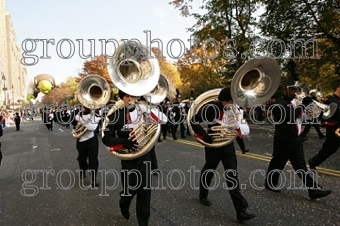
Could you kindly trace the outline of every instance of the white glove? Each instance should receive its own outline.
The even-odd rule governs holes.
[[[239,127],[241,131],[242,135],[249,135],[250,131],[250,130],[249,126],[245,120],[242,120],[242,123],[239,124]]]

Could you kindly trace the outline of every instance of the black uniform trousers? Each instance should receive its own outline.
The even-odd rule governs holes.
[[[177,137],[176,132],[177,128],[175,128],[175,125],[168,121],[167,124],[170,129],[173,139],[177,139]]]
[[[161,124],[161,132],[163,136],[163,139],[167,139],[166,138],[168,132],[168,128],[170,127],[170,124],[166,123],[165,124]],[[172,130],[171,131],[172,133]]]
[[[122,168],[121,177],[121,181],[123,186],[123,190],[120,194],[120,202],[119,200],[120,207],[123,212],[129,212],[129,209],[131,202],[135,195],[137,195],[136,206],[136,213],[139,226],[147,226],[150,216],[150,207],[151,193],[151,189],[143,189],[146,187],[150,188],[150,184],[146,185],[147,181],[150,181],[150,172],[146,171],[147,165],[143,163],[144,161],[151,162],[151,154],[149,151],[148,153],[136,159],[130,160],[122,160],[121,163]],[[127,173],[122,172],[125,170],[133,172],[132,170],[137,170],[141,173],[142,179],[134,173],[130,173],[126,179],[124,175]],[[130,189],[127,187],[134,187],[136,186],[139,185],[137,189]]]
[[[236,139],[237,142],[241,150],[241,151],[245,151],[246,150],[245,145],[243,138],[242,138],[239,136],[237,136]]]
[[[314,166],[318,166],[321,164],[328,158],[337,151],[340,146],[340,138],[338,138],[335,134],[335,129],[331,128],[327,128],[326,131],[326,138],[322,146],[322,148],[318,153],[318,154],[314,156],[311,160],[311,162]]]
[[[151,170],[159,169],[158,168],[158,164],[157,157],[155,151],[155,146],[153,146],[150,151],[151,157]]]
[[[1,167],[2,156],[1,145],[1,141],[0,143],[0,165]],[[1,125],[0,124],[0,126],[1,126]]]
[[[185,136],[185,132],[186,128],[185,129],[184,121],[180,122],[181,123],[177,122],[179,123],[176,122],[174,125],[174,130],[175,134],[176,134],[178,127],[179,126],[180,126],[180,130],[182,138]]]
[[[205,158],[206,162],[201,172],[200,179],[200,191],[199,198],[206,198],[208,195],[209,189],[214,173],[212,172],[206,172],[207,170],[214,171],[217,167],[220,162],[222,162],[225,171],[230,170],[237,172],[237,157],[233,143],[226,146],[219,148],[211,148],[205,147]],[[248,207],[248,203],[241,193],[240,191],[238,178],[236,173],[235,175],[231,172],[226,172],[225,178],[231,178],[226,180],[226,183],[235,209],[237,213]],[[237,184],[234,183],[237,182]]]
[[[289,160],[291,164],[295,171],[301,170],[307,172],[306,162],[304,154],[302,138],[301,136],[297,136],[282,134],[283,135],[274,137],[273,152],[272,158],[267,169],[266,182],[272,188],[277,188],[280,175],[280,172],[276,171],[282,171],[286,165],[287,161]],[[318,185],[315,182],[310,175],[302,175],[301,173],[297,173],[300,178],[306,186],[306,187],[310,188],[314,187],[315,189]]]
[[[20,129],[20,122],[15,122],[16,127],[16,131],[19,131]]]
[[[314,127],[319,137],[320,138],[324,137],[323,133],[321,132],[320,125],[318,124],[311,124],[312,121],[311,120],[307,121],[310,123],[306,124],[302,133],[303,136],[306,136],[309,132],[312,126]]]
[[[91,173],[92,178],[92,182],[95,182],[95,177],[96,177],[99,165],[98,156],[98,138],[96,134],[93,137],[85,141],[81,142],[77,141],[76,148],[77,146],[78,154],[78,158],[77,158],[81,172],[84,176],[85,174],[85,170],[89,169],[89,170],[94,172],[95,173]]]

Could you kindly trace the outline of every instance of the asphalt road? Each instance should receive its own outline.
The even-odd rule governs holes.
[[[120,213],[118,203],[121,186],[119,179],[120,160],[110,154],[100,142],[99,156],[99,179],[100,185],[98,189],[87,189],[90,181],[86,180],[81,184],[77,173],[78,165],[75,141],[71,134],[71,130],[56,124],[53,131],[48,131],[40,120],[32,122],[24,122],[20,131],[15,131],[14,127],[7,128],[1,140],[2,144],[3,160],[0,169],[0,222],[1,226],[74,225],[94,226],[115,225],[123,226],[138,225],[135,213],[135,198],[130,209],[131,215],[130,220],[125,220]],[[265,172],[271,155],[273,127],[269,125],[251,125],[251,134],[245,138],[246,147],[251,149],[249,153],[243,154],[238,151],[238,167],[239,179],[242,191],[249,203],[249,210],[258,216],[243,224],[248,225],[340,225],[340,179],[340,151],[335,154],[318,169],[318,177],[320,185],[333,190],[332,194],[320,200],[311,201],[305,189],[288,189],[294,178],[300,183],[296,176],[290,172],[292,166],[288,164],[284,172],[286,179],[282,193],[272,193],[263,189],[264,175],[260,172]],[[239,225],[235,217],[235,212],[227,189],[223,187],[224,180],[222,176],[223,168],[219,165],[209,196],[213,206],[208,207],[200,204],[198,200],[198,175],[204,163],[204,149],[191,137],[174,141],[169,135],[165,141],[156,144],[156,153],[162,175],[151,176],[153,190],[152,195],[150,225],[174,226],[185,225],[203,225],[207,226],[226,225]],[[319,140],[312,127],[308,139],[305,143],[306,160],[315,154],[321,146],[323,140]],[[239,150],[236,141],[234,146]]]

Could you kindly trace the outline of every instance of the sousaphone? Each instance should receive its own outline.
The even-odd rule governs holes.
[[[148,93],[158,84],[160,72],[159,64],[153,53],[148,48],[137,41],[130,40],[125,42],[120,42],[118,48],[114,49],[111,54],[113,56],[108,59],[108,71],[111,79],[115,86],[120,90],[128,94],[136,96],[141,96]]]
[[[241,113],[238,109],[237,105],[244,108],[248,108],[258,104],[261,104],[268,100],[276,91],[280,83],[281,78],[281,74],[279,66],[276,61],[270,58],[263,58],[259,59],[253,59],[248,61],[237,70],[231,83],[231,95],[235,105],[230,106],[229,111],[233,112],[234,120],[235,123],[241,123]],[[198,113],[202,108],[202,107],[211,102],[218,101],[218,95],[222,89],[219,88],[210,90],[203,93],[195,99],[188,112],[187,119],[188,128],[191,134],[196,138],[198,142],[207,147],[214,148],[218,148],[227,145],[232,142],[238,135],[232,124],[225,127],[220,126],[210,128],[217,133],[211,134],[213,142],[211,144],[203,141],[204,140],[195,135],[190,122],[192,117]]]
[[[163,98],[165,90],[167,89],[164,80],[160,79],[160,70],[158,62],[153,53],[148,48],[137,41],[129,41],[127,42],[121,42],[118,47],[113,53],[112,57],[107,60],[109,64],[108,69],[111,80],[118,89],[130,95],[137,96],[150,95],[153,101],[156,102]],[[151,121],[145,119],[143,115],[136,128],[130,133],[130,139],[136,141],[138,145],[138,150],[130,152],[130,151],[123,148],[122,145],[116,150],[111,150],[108,146],[107,149],[112,155],[124,160],[131,160],[142,156],[151,150],[151,149],[157,141],[160,134],[160,124],[156,122],[152,123],[144,123]],[[104,132],[109,122],[108,116],[118,110],[124,107],[123,100],[118,100],[109,111],[103,123],[102,130],[102,136],[104,136]]]
[[[233,101],[240,106],[246,108],[250,108],[258,104],[262,104],[271,98],[277,90],[280,84],[281,78],[281,72],[280,68],[278,64],[274,59],[270,58],[255,58],[248,61],[239,68],[235,74],[232,80],[231,85],[231,93]]]
[[[160,74],[158,83],[153,90],[143,96],[149,99],[147,100],[150,101],[151,104],[155,104],[156,105],[161,103],[167,96],[169,92],[170,88],[170,87],[169,83],[167,79],[164,75]]]
[[[98,75],[89,75],[83,78],[79,83],[77,89],[77,97],[80,103],[84,106],[93,110],[100,108],[105,105],[106,105],[110,98],[111,94],[111,88],[108,82],[102,77]],[[82,136],[87,130],[85,126],[79,122],[71,132],[74,138],[78,138]]]

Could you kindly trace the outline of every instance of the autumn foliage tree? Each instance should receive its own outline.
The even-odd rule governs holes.
[[[105,55],[101,55],[97,57],[97,58],[85,61],[83,64],[82,72],[79,73],[79,77],[78,81],[79,81],[86,76],[91,74],[95,74],[103,77],[105,80],[111,84],[112,84],[112,82],[108,72],[107,62],[107,58]]]
[[[182,85],[184,95],[189,97],[192,90],[194,93],[194,98],[200,94],[208,90],[215,88],[220,88],[229,84],[231,80],[232,76],[229,76],[229,80],[225,74],[226,68],[223,66],[218,65],[218,62],[203,56],[203,51],[199,48],[194,48],[187,51],[183,58],[177,61],[176,65],[181,76]]]
[[[152,48],[152,51],[157,59],[160,67],[160,73],[167,78],[169,85],[169,92],[168,96],[171,98],[175,98],[176,92],[176,88],[181,88],[182,84],[181,80],[180,75],[176,68],[173,64],[169,62],[164,58],[163,59],[161,51],[157,48],[153,47],[155,48]]]

